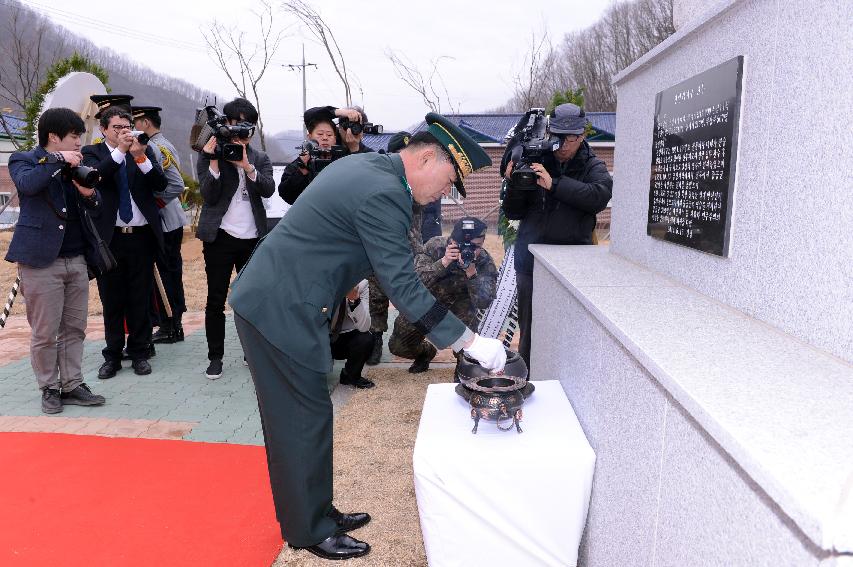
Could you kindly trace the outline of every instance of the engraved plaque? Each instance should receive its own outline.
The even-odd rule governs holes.
[[[647,233],[651,236],[705,252],[722,256],[728,256],[731,209],[734,183],[743,67],[743,56],[738,56],[657,94],[656,99],[649,198]]]

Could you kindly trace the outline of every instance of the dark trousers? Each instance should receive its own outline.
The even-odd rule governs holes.
[[[173,231],[164,232],[164,249],[156,254],[155,261],[174,317],[179,320],[182,313],[186,312],[185,295],[182,280],[183,265],[182,261],[181,248],[183,237],[183,226]],[[161,297],[159,291],[155,289],[154,313],[152,315],[152,324],[160,326],[166,324],[167,313]]]
[[[317,544],[335,533],[337,525],[328,516],[332,506],[333,488],[333,411],[325,374],[309,370],[276,348],[246,320],[235,314],[235,324],[255,386],[264,436],[270,480],[276,513],[284,539],[294,546],[305,547]]]
[[[371,332],[381,334],[388,330],[388,319],[389,299],[385,294],[380,285],[375,275],[371,274],[368,278],[369,288],[369,308],[371,319]]]
[[[367,360],[372,352],[373,346],[373,335],[369,332],[363,332],[356,330],[352,330],[338,335],[337,339],[331,343],[331,350],[333,358],[337,360],[346,360],[344,368],[347,375],[351,378],[356,379],[360,377]]]
[[[251,239],[238,239],[220,229],[214,242],[203,242],[203,251],[208,288],[205,312],[205,326],[209,360],[222,360],[224,353],[225,319],[224,309],[233,270],[240,271],[249,258],[257,242],[257,238]]]
[[[524,274],[517,272],[516,273],[519,327],[520,334],[519,347],[519,354],[523,357],[529,369],[531,362],[530,358],[531,344],[532,308],[533,274]]]
[[[110,244],[110,248],[118,263],[116,268],[98,278],[97,282],[103,309],[106,347],[101,351],[107,361],[120,361],[125,343],[125,322],[128,330],[127,345],[128,356],[133,360],[147,359],[152,332],[149,308],[152,291],[154,257],[157,246],[151,227],[135,227],[134,233],[126,234],[115,231]]]

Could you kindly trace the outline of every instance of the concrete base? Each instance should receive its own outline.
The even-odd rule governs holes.
[[[846,520],[853,508],[846,499],[852,475],[853,371],[850,366],[706,297],[614,255],[604,247],[533,246],[535,258],[531,376],[560,381],[598,458],[586,531],[578,565],[719,566],[829,566],[853,559],[847,546],[853,542]]]

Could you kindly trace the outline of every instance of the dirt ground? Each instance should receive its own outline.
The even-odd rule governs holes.
[[[187,230],[184,236],[182,248],[184,263],[184,285],[188,312],[203,311],[205,306],[207,283],[202,252],[202,242]],[[16,277],[17,265],[3,261],[0,264],[0,294],[4,301]],[[487,236],[485,246],[499,267],[504,255],[501,238],[492,229]],[[102,308],[96,284],[94,280],[90,284],[89,315],[101,314]],[[0,232],[0,258],[5,257],[13,233],[9,231]],[[24,303],[19,295],[12,309],[12,316],[25,314]],[[450,231],[449,227],[445,227],[444,234],[448,235]]]

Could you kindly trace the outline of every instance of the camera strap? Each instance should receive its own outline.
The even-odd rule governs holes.
[[[52,200],[48,194],[50,189],[49,187],[44,191],[39,194],[46,202],[49,206],[55,215],[61,220],[66,221],[68,218],[67,214],[61,212],[57,210]],[[65,188],[61,186],[62,192],[63,203],[67,209],[67,203],[65,193]],[[61,170],[61,169],[52,175],[52,177],[56,176]]]

